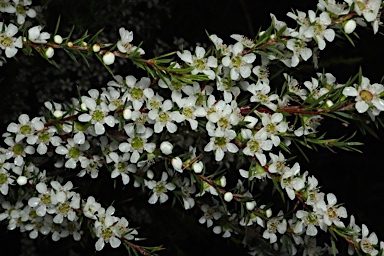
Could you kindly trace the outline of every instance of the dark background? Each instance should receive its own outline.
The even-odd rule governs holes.
[[[61,18],[60,35],[65,36],[74,24],[74,35],[81,35],[87,28],[91,34],[104,27],[100,38],[112,42],[119,40],[118,30],[121,26],[134,31],[134,44],[144,41],[143,47],[147,57],[177,49],[193,47],[197,43],[205,45],[209,42],[206,33],[216,34],[229,44],[234,42],[228,36],[234,33],[243,34],[249,37],[254,37],[260,27],[264,31],[270,24],[270,13],[274,13],[279,20],[283,20],[293,24],[284,14],[292,9],[307,10],[316,6],[316,1],[293,1],[213,0],[207,1],[195,0],[140,1],[84,0],[80,1],[69,0],[39,1],[48,6],[43,12],[47,20],[45,31],[53,31],[59,14]],[[349,214],[354,214],[358,224],[364,223],[383,240],[384,234],[384,221],[380,210],[384,195],[383,141],[384,135],[383,130],[376,130],[378,139],[369,134],[358,134],[356,140],[364,142],[364,146],[358,147],[365,153],[345,152],[339,150],[335,153],[322,149],[317,152],[308,151],[309,163],[299,156],[302,169],[317,177],[324,192],[332,192],[337,196],[339,204],[344,202]],[[22,113],[27,113],[33,116],[39,115],[44,101],[52,99],[61,102],[77,96],[77,89],[84,93],[87,89],[104,87],[110,79],[107,72],[103,72],[99,62],[91,59],[88,68],[80,58],[78,64],[71,62],[65,54],[56,51],[53,59],[60,65],[61,71],[56,69],[38,56],[25,58],[18,54],[18,60],[12,59],[0,69],[0,131],[4,132],[8,123],[16,119]],[[151,226],[139,232],[153,245],[163,244],[168,248],[163,255],[245,255],[241,245],[236,245],[236,241],[221,239],[195,220],[190,213],[173,208],[160,206],[156,208],[149,207],[143,197],[144,203],[138,205],[147,210],[140,212],[140,207],[134,208],[138,216],[135,220],[140,224],[140,218],[147,219]],[[351,46],[346,40],[339,40],[334,44],[329,43],[320,56],[319,72],[325,71],[334,74],[340,83],[344,83],[350,77],[356,74],[361,66],[364,75],[370,78],[372,82],[379,82],[384,74],[380,63],[383,58],[384,43],[382,35],[373,36],[370,31],[357,28],[361,40],[356,39],[356,47]],[[43,240],[36,241],[32,244],[21,243],[19,231],[6,231],[4,226],[0,226],[0,247],[2,252],[8,251],[7,255],[79,255],[85,255],[80,247],[74,247],[70,254],[72,244],[65,241],[53,244]],[[353,123],[347,128],[331,121],[326,123],[322,129],[329,131],[329,136],[349,134],[358,129]],[[117,74],[126,75],[139,72],[135,67],[118,61],[113,67]],[[314,70],[303,64],[294,72],[304,79],[314,75]],[[31,251],[36,250],[36,254],[27,254],[28,247]],[[107,250],[104,255],[116,255],[111,251]],[[124,251],[114,252],[122,256]]]

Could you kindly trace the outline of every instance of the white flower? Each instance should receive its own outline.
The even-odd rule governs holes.
[[[277,240],[277,238],[276,233],[279,232],[280,234],[284,234],[286,232],[287,226],[287,222],[284,218],[282,211],[280,211],[278,215],[278,216],[271,218],[267,221],[266,228],[266,229],[263,233],[263,238],[268,239],[270,239],[269,240],[271,244],[276,242]]]
[[[133,39],[133,32],[131,31],[126,30],[125,28],[121,27],[119,30],[120,37],[121,37],[119,41],[117,43],[118,50],[123,53],[127,53],[128,54],[135,51],[139,52],[139,54],[143,54],[145,53],[143,49],[137,47],[132,45],[131,43]]]
[[[183,170],[183,163],[181,159],[179,158],[181,157],[176,157],[172,159],[171,158],[171,163],[173,167],[175,170],[176,171],[180,172],[180,174]]]
[[[242,43],[240,41],[231,47],[232,57],[226,56],[222,59],[222,63],[224,67],[226,67],[230,68],[230,75],[231,79],[236,81],[240,79],[240,77],[245,78],[249,77],[251,74],[252,63],[255,61],[256,57],[255,53],[250,53],[243,55],[242,52],[244,48]]]
[[[10,137],[8,137],[4,139],[4,141],[9,147],[5,155],[6,155],[7,159],[14,158],[14,164],[18,166],[22,166],[24,163],[24,158],[28,155],[26,154],[31,155],[35,153],[35,148],[31,146],[21,142],[17,143]]]
[[[366,21],[371,22],[377,19],[377,18],[382,2],[381,0],[353,0],[356,13],[359,15],[363,15],[366,20]]]
[[[378,244],[378,240],[377,235],[373,231],[368,237],[369,231],[366,225],[364,224],[362,224],[362,238],[358,238],[357,241],[359,243],[360,247],[363,252],[368,254],[374,256],[378,254],[378,250],[377,250],[373,247],[376,246]]]
[[[305,37],[310,38],[314,38],[314,39],[317,43],[320,50],[324,49],[326,45],[324,38],[328,41],[331,42],[334,40],[335,34],[334,30],[327,27],[331,24],[331,19],[328,13],[326,12],[322,12],[317,18],[315,12],[309,9],[308,13],[309,19],[311,23],[311,25],[303,33]]]
[[[168,131],[168,132],[172,133],[176,132],[178,128],[174,121],[183,121],[179,119],[180,117],[180,113],[176,111],[170,111],[173,106],[173,104],[171,100],[165,100],[162,104],[159,110],[155,109],[151,110],[148,114],[149,118],[155,121],[154,129],[155,133],[160,133],[162,132],[164,127],[166,127]]]
[[[287,48],[291,50],[293,54],[291,61],[291,67],[295,67],[299,64],[300,60],[300,56],[304,61],[307,61],[312,55],[312,51],[310,48],[306,47],[307,45],[305,41],[301,38],[298,37],[290,39],[287,42]],[[302,31],[302,29],[299,30]]]
[[[348,20],[343,26],[345,33],[349,34],[353,32],[355,30],[357,23],[356,25],[356,21],[351,19],[352,20]]]
[[[77,165],[77,162],[80,161],[80,163],[85,159],[86,159],[83,152],[89,149],[90,145],[88,141],[85,141],[85,143],[80,145],[75,144],[74,140],[72,138],[68,138],[70,139],[67,139],[67,143],[65,146],[61,145],[56,148],[55,152],[60,155],[65,155],[65,158],[69,159],[65,162],[65,167],[71,169],[75,169]]]
[[[95,213],[98,212],[101,207],[101,204],[95,201],[95,199],[93,196],[89,196],[85,204],[82,209],[84,216],[86,216],[88,218],[95,220],[97,220]]]
[[[35,10],[28,7],[28,5],[32,5],[32,1],[30,0],[13,0],[15,7],[17,18],[17,23],[21,25],[22,23],[23,25],[25,21],[25,17],[27,16],[31,18],[35,18],[36,16],[36,12]]]
[[[117,120],[111,115],[109,115],[109,109],[105,102],[101,101],[98,105],[97,100],[99,93],[97,90],[89,90],[89,94],[93,97],[82,96],[82,101],[85,105],[89,112],[90,113],[84,113],[79,116],[78,120],[82,122],[90,122],[94,125],[95,131],[97,135],[101,135],[105,133],[105,129],[104,124],[106,124],[110,127],[114,126]]]
[[[270,151],[272,148],[273,144],[271,140],[267,139],[267,134],[258,132],[253,133],[251,130],[247,129],[243,129],[241,132],[243,138],[247,140],[248,140],[246,146],[243,150],[243,154],[250,156],[256,156],[262,166],[266,166],[266,158],[263,152],[264,151]]]
[[[113,160],[114,164],[113,169],[111,174],[111,178],[115,178],[120,175],[121,175],[124,186],[125,185],[129,183],[130,179],[129,173],[135,173],[137,169],[136,165],[134,164],[129,164],[128,161],[131,157],[129,153],[125,153],[122,155],[118,155],[117,153],[113,152],[109,154],[109,157]]]
[[[18,33],[18,28],[14,25],[12,24],[6,25],[2,22],[0,22],[0,28],[2,29],[0,32],[0,48],[4,50],[5,50],[5,54],[7,58],[11,58],[11,57],[15,56],[18,50],[17,48],[22,48],[22,40],[20,35],[18,38],[13,37]]]
[[[173,149],[173,145],[168,141],[163,141],[160,145],[160,149],[163,154],[167,155],[171,154]]]
[[[272,115],[259,112],[257,113],[262,116],[261,117],[263,126],[259,131],[263,136],[264,132],[269,139],[270,137],[272,141],[274,146],[277,147],[280,143],[280,137],[277,135],[280,133],[284,133],[287,131],[288,127],[288,123],[284,121],[284,117],[283,114],[279,113],[273,113]]]
[[[216,68],[217,66],[217,61],[216,57],[212,56],[207,57],[209,58],[204,58],[206,52],[204,48],[199,46],[197,46],[195,50],[195,55],[192,55],[190,51],[188,50],[184,50],[183,53],[177,52],[177,54],[180,58],[181,59],[190,66],[195,68],[191,71],[191,74],[196,75],[194,74],[202,73],[208,76],[209,79],[211,80],[215,79],[215,72],[210,68]]]
[[[374,84],[370,84],[369,78],[363,77],[360,85],[355,84],[354,87],[347,87],[343,89],[343,94],[346,96],[355,96],[355,102],[356,100],[355,108],[359,113],[363,113],[367,111],[370,107],[374,107],[380,111],[384,111],[384,100],[380,98],[380,94],[384,91],[384,86],[380,84],[376,83]]]
[[[16,134],[15,140],[16,144],[26,137],[29,139],[29,137],[34,135],[33,134],[37,131],[42,130],[44,127],[44,123],[38,118],[37,117],[30,120],[29,116],[25,114],[23,114],[18,117],[19,124],[13,123],[13,122],[8,125],[7,130],[9,132]],[[28,143],[31,144],[35,144],[33,143]]]
[[[215,153],[215,160],[220,162],[223,158],[226,151],[228,151],[232,153],[236,153],[239,149],[238,148],[235,144],[230,142],[230,141],[236,137],[236,132],[232,130],[226,130],[224,131],[220,130],[216,130],[212,136],[211,135],[210,142],[204,147],[204,151],[208,152],[210,151],[214,151]]]
[[[41,32],[42,28],[40,25],[39,26],[35,26],[29,29],[28,32],[28,39],[33,42],[36,43],[47,43],[47,39],[51,38],[50,37],[50,34],[46,32]]]
[[[109,65],[113,64],[115,61],[115,54],[113,52],[107,51],[103,56],[102,58],[104,63],[104,64]]]
[[[210,206],[206,204],[205,204],[201,206],[201,210],[205,213],[204,214],[199,220],[199,223],[202,224],[206,223],[207,227],[211,227],[213,224],[213,220],[217,220],[220,219],[223,213],[223,211],[222,206],[214,205],[215,206]]]
[[[248,91],[252,93],[252,97],[250,99],[251,102],[258,102],[274,111],[276,111],[277,107],[275,103],[271,103],[277,99],[278,99],[278,94],[274,94],[268,95],[270,91],[270,86],[267,84],[262,82],[258,82],[257,84],[252,83],[247,87],[247,91]]]
[[[137,163],[141,155],[144,151],[144,150],[149,153],[152,153],[156,147],[156,144],[152,142],[147,142],[148,138],[152,137],[153,131],[151,128],[145,128],[145,130],[141,133],[136,133],[135,131],[127,130],[128,126],[123,127],[127,133],[127,135],[130,137],[126,140],[129,142],[124,142],[119,145],[119,150],[122,152],[132,152],[130,159],[131,163]]]
[[[149,181],[145,180],[145,184],[148,188],[152,190],[153,193],[151,197],[150,197],[148,201],[151,204],[155,204],[158,200],[161,204],[162,203],[166,202],[168,200],[168,196],[166,193],[168,190],[172,191],[177,187],[172,183],[167,182],[168,176],[166,172],[163,172],[162,175],[161,180],[157,182],[153,180]]]
[[[307,174],[306,172],[301,176],[295,177],[295,175],[299,174],[300,170],[300,165],[296,162],[290,169],[286,170],[286,171],[281,178],[281,187],[286,190],[288,196],[292,201],[295,197],[295,191],[298,191],[305,187],[305,178]]]
[[[340,218],[345,218],[348,216],[345,207],[341,206],[336,206],[337,200],[335,195],[331,193],[327,193],[327,198],[328,206],[327,204],[326,214],[324,214],[324,223],[331,227],[332,223],[339,227],[345,227],[344,223],[340,221]]]
[[[306,229],[306,235],[311,236],[313,237],[317,235],[318,231],[316,227],[317,226],[318,226],[322,227],[321,222],[322,222],[321,215],[319,215],[315,212],[310,212],[302,210],[298,210],[296,214],[296,218],[300,219],[298,224],[295,227],[294,231],[296,234],[300,234],[304,230],[302,229]]]
[[[14,180],[13,179],[9,171],[2,168],[0,170],[0,190],[1,194],[6,195],[8,195],[9,189],[9,185],[13,185]]]
[[[323,87],[319,89],[318,90],[319,85],[319,81],[317,79],[313,78],[312,77],[311,81],[305,81],[304,84],[307,88],[309,91],[309,96],[316,100],[322,96],[329,92],[329,91],[327,88]]]
[[[245,47],[250,48],[254,47],[255,45],[254,41],[248,38],[243,35],[237,34],[231,34],[233,35],[229,36],[237,41],[242,43]]]
[[[10,0],[2,0],[0,5],[0,12],[3,13],[14,13],[16,12],[16,8],[10,3]]]

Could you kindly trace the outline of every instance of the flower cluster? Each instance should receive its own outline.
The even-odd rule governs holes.
[[[109,51],[110,45],[72,45],[67,42],[66,49],[92,51],[107,67],[113,64],[116,56],[130,59],[139,67],[148,71],[148,77],[123,76],[117,75],[100,90],[92,89],[69,104],[46,102],[47,114],[43,117],[30,118],[27,114],[20,115],[17,122],[10,123],[3,135],[6,148],[0,148],[0,178],[1,206],[0,221],[6,222],[9,229],[19,228],[21,232],[30,231],[30,238],[51,234],[54,241],[71,235],[78,242],[87,230],[96,240],[95,247],[99,252],[108,242],[113,249],[124,243],[127,247],[136,248],[131,242],[139,232],[130,226],[127,218],[114,216],[115,206],[103,208],[94,196],[82,197],[72,184],[87,175],[96,180],[102,171],[125,186],[133,186],[147,192],[149,204],[166,204],[171,196],[178,198],[185,211],[199,206],[202,212],[198,221],[223,237],[238,236],[252,255],[263,254],[262,249],[251,242],[252,238],[245,230],[251,229],[272,244],[273,254],[319,254],[338,251],[335,244],[320,246],[316,244],[316,237],[328,232],[334,239],[345,238],[352,250],[377,255],[383,244],[364,224],[360,227],[355,224],[353,216],[348,226],[344,221],[349,216],[345,207],[338,204],[335,194],[321,192],[317,179],[301,169],[300,164],[289,159],[289,146],[299,144],[350,149],[357,143],[339,139],[324,139],[317,131],[323,119],[337,112],[354,114],[353,107],[360,114],[368,113],[373,120],[384,108],[382,97],[384,86],[378,83],[372,84],[362,74],[341,85],[331,73],[319,73],[302,83],[288,74],[284,74],[285,84],[277,88],[270,82],[268,66],[282,61],[287,67],[296,67],[300,61],[309,61],[316,50],[322,50],[335,39],[335,30],[344,29],[347,34],[352,32],[351,24],[342,28],[335,25],[342,21],[349,22],[364,18],[366,22],[371,22],[375,32],[380,5],[374,0],[360,1],[356,0],[340,5],[332,1],[319,1],[319,12],[289,12],[288,16],[297,22],[297,28],[290,28],[272,14],[272,25],[253,39],[237,34],[230,36],[236,43],[227,45],[216,35],[209,35],[214,47],[209,51],[197,45],[194,54],[188,50],[175,53],[175,59],[160,58],[143,60],[144,50],[131,44],[134,34],[123,28],[119,29],[120,38],[115,45],[119,51]],[[23,45],[16,26],[1,24],[0,44],[8,57],[14,56]],[[27,46],[40,45],[63,46],[62,37],[55,35],[52,43],[50,34],[42,31],[40,25],[28,29]],[[283,209],[263,203],[261,183],[271,181],[287,207]],[[76,174],[77,179],[59,178],[50,171],[41,171],[37,163],[40,156],[48,156],[47,164],[59,170],[67,169]],[[0,11],[13,13],[12,5],[6,1]],[[52,58],[54,52],[47,49],[43,57]],[[9,198],[14,192],[18,195],[14,201]],[[88,225],[82,225],[84,218]]]

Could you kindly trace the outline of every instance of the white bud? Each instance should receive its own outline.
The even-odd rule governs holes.
[[[123,116],[125,120],[130,120],[132,115],[132,111],[130,109],[127,109],[123,110]]]
[[[226,177],[224,176],[223,175],[220,179],[219,184],[220,186],[225,187],[226,185]]]
[[[59,35],[55,35],[54,38],[54,42],[57,44],[61,44],[63,42],[63,38]]]
[[[95,44],[92,46],[92,50],[95,52],[99,52],[100,50],[100,45],[99,44]]]
[[[106,65],[110,65],[114,63],[115,59],[115,55],[111,52],[106,52],[103,57],[103,61]]]
[[[172,159],[171,162],[174,169],[179,172],[182,172],[183,165],[182,160],[178,157],[176,157]]]
[[[83,111],[84,111],[88,110],[86,105],[83,101],[83,104],[82,102],[80,106]]]
[[[194,162],[192,165],[192,169],[193,169],[196,174],[197,172],[197,174],[202,172],[203,168],[203,163],[200,161],[196,161],[198,162]]]
[[[354,20],[348,20],[344,25],[344,29],[345,33],[349,34],[353,32],[354,32],[354,31],[356,27],[356,21]]]
[[[251,211],[255,208],[256,204],[256,202],[254,201],[249,201],[251,202],[246,202],[246,208],[250,211]]]
[[[69,41],[67,44],[68,47],[71,48],[74,46],[73,43],[74,42]]]
[[[224,200],[228,202],[232,201],[233,197],[233,194],[230,192],[226,192],[224,195]]]
[[[24,176],[19,176],[17,179],[17,183],[21,186],[25,185],[27,183],[28,179]]]
[[[254,128],[254,127],[256,124],[258,120],[258,119],[252,116],[246,116],[244,119],[245,122],[247,122],[246,127],[250,129]]]
[[[167,155],[171,154],[173,150],[173,146],[170,142],[166,141],[163,141],[160,146],[160,149],[163,154]]]
[[[149,170],[147,172],[147,176],[149,179],[153,179],[154,175],[153,171]]]
[[[47,57],[48,58],[52,58],[54,54],[54,49],[52,47],[48,47],[45,52],[45,53]]]
[[[333,102],[330,100],[328,100],[327,99],[326,104],[328,107],[332,107],[333,106]]]
[[[55,116],[57,118],[61,118],[63,116],[63,112],[60,110],[56,110],[53,112],[53,116]]]
[[[266,217],[268,217],[268,218],[272,216],[272,211],[269,207],[269,209],[267,209],[265,213],[266,213]]]

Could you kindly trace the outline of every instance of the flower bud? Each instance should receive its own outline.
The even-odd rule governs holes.
[[[265,213],[266,213],[266,215],[268,218],[272,216],[272,211],[269,207],[269,209],[267,209]]]
[[[256,202],[254,201],[249,201],[251,202],[246,202],[246,208],[250,211],[251,211],[255,208],[256,204]]]
[[[48,58],[52,58],[54,54],[54,49],[52,47],[48,47],[45,52],[46,57]]]
[[[21,186],[25,185],[27,182],[28,181],[26,177],[24,176],[19,176],[17,179],[17,183]]]
[[[348,20],[344,25],[344,29],[345,33],[349,34],[353,32],[354,32],[354,31],[356,27],[356,21],[354,20]]]
[[[104,54],[103,58],[103,62],[107,65],[110,65],[114,63],[115,59],[115,55],[111,52],[108,52],[108,51]]]
[[[220,186],[225,187],[226,185],[226,177],[224,176],[222,176],[219,181],[218,184]]]
[[[232,201],[233,197],[233,194],[230,192],[226,192],[224,195],[224,200],[228,202]]]
[[[69,41],[67,44],[68,47],[71,48],[73,47],[73,42]]]
[[[55,35],[54,38],[54,42],[57,44],[61,44],[63,42],[63,38],[59,35]]]
[[[147,176],[149,179],[153,179],[154,175],[153,171],[149,170],[147,172]]]
[[[178,157],[176,157],[172,159],[171,162],[174,169],[179,172],[182,172],[183,165],[182,160]]]
[[[203,163],[200,161],[196,161],[198,162],[194,162],[192,165],[192,170],[193,168],[194,172],[198,174],[202,172],[203,168]]]
[[[127,109],[123,110],[123,116],[125,120],[130,120],[132,115],[132,111],[130,109]]]
[[[333,106],[333,102],[330,100],[328,100],[327,99],[326,104],[328,107],[332,107]]]
[[[96,43],[96,45],[95,43],[92,47],[92,50],[95,52],[99,52],[101,48],[100,49],[100,45]]]
[[[165,141],[161,143],[160,148],[161,152],[166,155],[167,155],[171,154],[173,149],[173,145],[169,142],[167,141]]]
[[[60,110],[56,110],[53,112],[53,116],[55,116],[57,118],[61,118],[63,116],[63,112]]]

